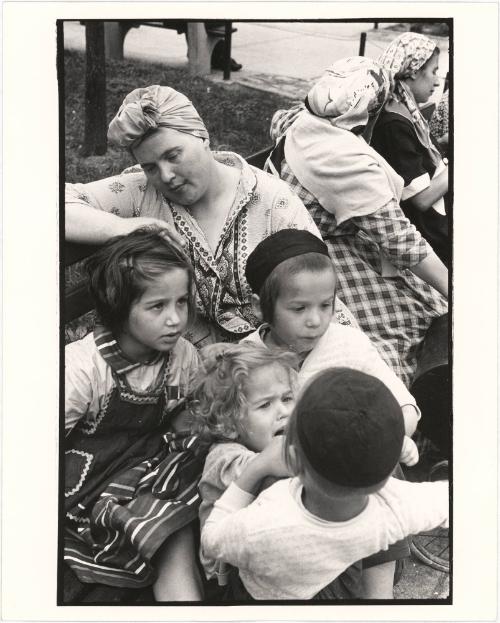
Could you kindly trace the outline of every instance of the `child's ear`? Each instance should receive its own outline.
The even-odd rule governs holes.
[[[252,310],[255,316],[261,321],[263,320],[259,296],[255,294],[252,294],[251,301]]]

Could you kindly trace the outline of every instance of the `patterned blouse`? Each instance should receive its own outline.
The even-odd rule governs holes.
[[[248,256],[258,243],[276,231],[287,228],[305,229],[320,237],[317,227],[300,199],[290,191],[285,183],[269,174],[250,166],[243,158],[231,152],[215,152],[214,156],[221,163],[240,169],[241,173],[238,189],[215,251],[211,250],[203,232],[196,221],[184,207],[170,202],[150,184],[139,165],[126,169],[121,175],[85,184],[66,184],[66,204],[83,204],[124,217],[145,216],[159,218],[172,224],[187,242],[187,249],[194,267],[197,290],[197,321],[184,336],[198,347],[216,341],[235,341],[254,330],[260,324],[250,308],[251,291],[244,273]],[[340,301],[339,308],[343,317],[353,318]]]

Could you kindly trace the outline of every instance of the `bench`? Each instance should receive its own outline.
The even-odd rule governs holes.
[[[106,57],[113,59],[122,60],[124,56],[123,52],[125,36],[131,28],[137,28],[142,25],[176,30],[179,34],[186,33],[188,45],[188,60],[190,72],[194,75],[205,75],[211,72],[211,55],[216,44],[220,41],[225,41],[224,68],[224,79],[230,79],[231,39],[232,33],[236,31],[232,26],[232,22],[228,21],[223,22],[210,20],[203,22],[197,22],[185,20],[122,20],[118,21],[104,21],[105,41],[105,49]]]

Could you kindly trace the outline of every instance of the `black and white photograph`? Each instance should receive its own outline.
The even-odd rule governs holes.
[[[51,228],[36,287],[43,288],[42,264],[52,266],[51,343],[41,375],[54,368],[47,390],[54,408],[46,423],[50,440],[50,485],[42,508],[31,507],[31,523],[43,514],[36,538],[46,557],[50,620],[195,620],[302,619],[425,620],[452,617],[470,577],[495,568],[496,536],[496,413],[486,404],[495,384],[498,192],[491,184],[498,176],[498,99],[480,97],[485,71],[464,90],[465,14],[442,3],[394,4],[392,12],[343,4],[345,10],[273,11],[212,10],[160,3],[125,8],[114,2],[101,14],[75,2],[69,11],[51,8],[50,91],[52,129],[49,156]],[[490,613],[495,573],[473,579],[484,593],[483,617]],[[476,145],[462,146],[463,119],[480,125]],[[483,156],[490,181],[472,189],[475,161]],[[14,554],[14,521],[2,519],[8,557]],[[490,277],[492,303],[481,304],[481,284]],[[9,450],[2,472],[10,478],[13,453]],[[27,239],[22,257],[37,265]],[[19,608],[19,617],[31,621],[27,603]],[[464,528],[467,512],[480,521]],[[4,130],[8,141],[15,137],[15,125]],[[12,578],[24,575],[18,560]],[[39,463],[23,453],[33,471]],[[9,601],[8,619],[18,612]]]

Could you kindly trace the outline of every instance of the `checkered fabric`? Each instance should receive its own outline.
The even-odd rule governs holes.
[[[329,248],[330,254],[338,272],[338,294],[356,318],[361,327],[374,343],[384,359],[408,387],[415,373],[419,349],[426,332],[433,319],[447,313],[447,302],[441,295],[409,270],[427,256],[429,247],[415,228],[409,223],[396,201],[373,213],[362,217],[350,219],[338,226],[334,215],[324,210],[313,195],[300,184],[284,159],[281,168],[281,177],[302,200],[312,216]],[[394,267],[391,276],[382,276],[381,250]]]

